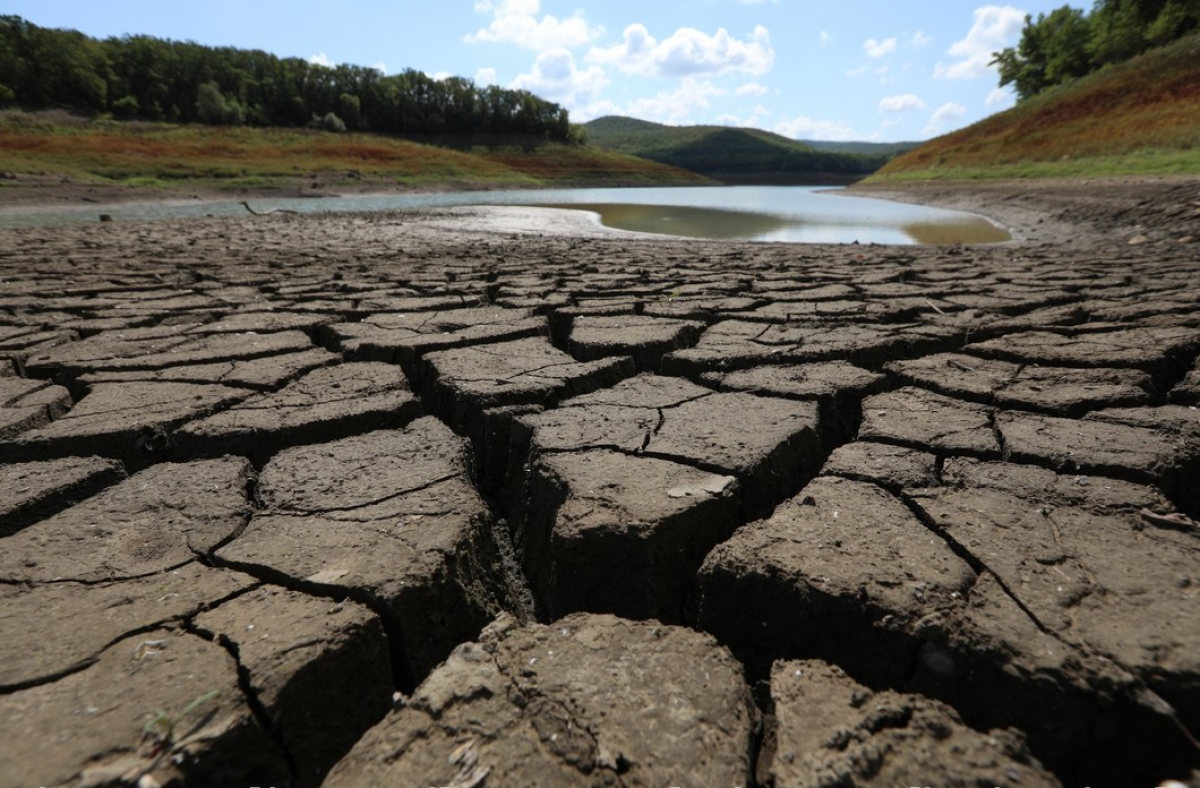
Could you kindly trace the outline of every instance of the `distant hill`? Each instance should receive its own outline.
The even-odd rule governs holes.
[[[871,181],[903,180],[1200,173],[1200,35],[1194,35],[1022,100],[1016,107],[934,140],[890,161]]]
[[[874,150],[821,150],[814,146],[763,130],[706,125],[670,126],[626,117],[606,116],[582,125],[589,145],[629,154],[689,170],[724,182],[803,183],[843,182],[857,180],[879,169],[892,156],[892,151]]]
[[[800,143],[819,150],[842,153],[863,154],[893,156],[908,152],[922,144],[921,142],[909,141],[884,143],[851,141],[809,140],[799,140]]]

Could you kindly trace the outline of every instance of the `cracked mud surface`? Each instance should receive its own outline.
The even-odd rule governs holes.
[[[992,247],[814,246],[704,242],[599,233],[555,215],[469,208],[418,213],[229,219],[3,230],[0,248],[0,785],[758,785],[1145,785],[1200,777],[1200,247],[1186,240],[1200,220],[1200,183],[1158,183],[941,195],[982,210],[999,198],[1023,241]]]

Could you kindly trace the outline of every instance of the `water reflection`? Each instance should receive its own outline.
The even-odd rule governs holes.
[[[604,226],[622,230],[706,239],[745,240],[802,243],[862,243],[947,245],[1003,242],[1012,239],[1008,232],[983,218],[964,214],[947,214],[935,220],[917,221],[865,221],[852,215],[840,217],[822,216],[809,220],[800,216],[678,205],[567,202],[563,203],[541,203],[534,206],[583,210],[597,214]]]
[[[660,205],[566,203],[562,204],[544,204],[534,207],[567,208],[598,213],[604,226],[630,231],[666,234],[697,238],[722,239],[751,239],[784,230],[790,223],[782,217],[767,214],[699,207]]]

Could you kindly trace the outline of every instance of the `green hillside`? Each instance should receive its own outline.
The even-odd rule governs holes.
[[[77,116],[59,110],[36,113],[0,110],[0,172],[6,173],[0,188],[11,192],[53,177],[96,187],[200,190],[289,189],[318,180],[328,189],[398,188],[493,188],[565,186],[687,185],[710,183],[700,175],[624,154],[583,145],[513,139],[506,145],[433,145],[391,136],[314,130],[216,126],[106,120]]]
[[[1024,99],[1014,108],[927,143],[889,162],[871,181],[907,180],[1200,173],[1200,35],[1194,35]]]
[[[852,141],[812,140],[800,140],[799,142],[818,150],[842,153],[880,155],[891,157],[896,156],[918,147],[922,143],[913,141],[891,142],[885,143]]]
[[[823,150],[764,130],[713,126],[670,126],[625,117],[607,116],[582,125],[589,145],[629,154],[689,170],[726,182],[798,183],[857,180],[878,169],[888,160],[890,152],[854,153]]]

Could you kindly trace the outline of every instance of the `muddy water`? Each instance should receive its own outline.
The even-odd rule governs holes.
[[[1007,231],[983,218],[964,214],[924,221],[909,221],[895,224],[873,223],[850,215],[840,221],[825,219],[814,220],[785,215],[689,206],[624,204],[568,204],[546,204],[550,207],[586,210],[597,214],[604,226],[630,231],[667,234],[694,238],[809,243],[966,244],[1003,242],[1012,239]]]

